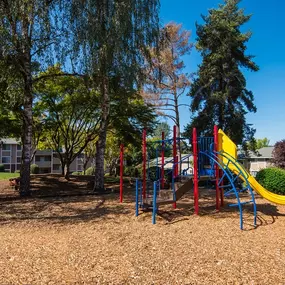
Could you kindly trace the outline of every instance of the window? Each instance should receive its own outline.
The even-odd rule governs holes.
[[[44,161],[51,161],[51,156],[44,156]]]
[[[21,163],[21,157],[17,157],[17,163]]]
[[[38,162],[50,162],[51,160],[51,156],[49,155],[43,156],[39,156],[39,155],[35,157],[35,161]]]
[[[77,158],[80,159],[84,158],[84,154],[82,153],[78,155]]]
[[[54,164],[53,166],[53,170],[59,170],[60,168],[60,164]]]
[[[22,150],[22,146],[21,145],[17,145],[17,150]]]
[[[10,157],[2,157],[2,163],[5,164],[9,164],[11,160]]]
[[[2,149],[5,150],[11,150],[11,145],[9,144],[3,144]]]

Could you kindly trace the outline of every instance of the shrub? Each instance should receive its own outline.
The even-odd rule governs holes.
[[[77,175],[75,176],[80,175],[82,174],[82,173],[78,171],[74,172],[73,171],[72,175]]]
[[[94,175],[95,173],[95,167],[89,167],[85,172],[86,175]]]
[[[277,194],[285,195],[285,170],[278,168],[267,168],[258,172],[256,176],[256,180],[265,188],[269,191],[270,191]]]
[[[157,176],[158,174],[158,178],[160,174],[158,173],[162,170],[158,167],[154,166],[146,170],[148,176],[151,181],[153,181],[157,180]]]
[[[137,169],[133,166],[128,166],[124,167],[124,174],[125,176],[136,177],[138,176],[138,170],[135,170]]]
[[[5,168],[3,164],[0,164],[0,172],[5,172]]]
[[[31,175],[32,174],[39,174],[39,166],[36,164],[32,164],[30,168]]]

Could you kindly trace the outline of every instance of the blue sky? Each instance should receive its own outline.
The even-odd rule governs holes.
[[[252,123],[256,130],[256,138],[269,137],[271,145],[277,141],[285,138],[285,18],[284,14],[285,8],[285,0],[242,0],[239,6],[245,9],[246,14],[252,14],[251,20],[245,25],[243,29],[253,31],[253,36],[247,45],[248,49],[248,54],[256,55],[255,62],[260,66],[260,71],[254,73],[245,71],[245,75],[247,80],[247,88],[253,91],[257,108],[257,113],[247,115],[248,123]],[[208,9],[217,7],[219,3],[223,3],[223,0],[203,0],[199,1],[181,0],[161,0],[161,15],[162,23],[165,24],[171,21],[182,24],[184,29],[192,31],[191,41],[195,42],[196,38],[195,27],[195,21],[202,23],[201,14],[207,15]],[[200,55],[193,49],[190,55],[185,58],[186,72],[192,73],[197,71],[197,66],[201,61]],[[190,113],[187,107],[180,107],[181,124],[185,126],[190,120]],[[182,98],[183,102],[190,103],[190,98],[186,97]]]

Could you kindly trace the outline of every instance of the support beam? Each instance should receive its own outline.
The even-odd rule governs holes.
[[[123,172],[124,166],[124,146],[122,143],[120,146],[120,203],[124,202],[123,201],[123,174],[124,170]]]
[[[193,156],[194,162],[193,160],[194,166],[193,164],[194,168],[194,212],[197,216],[199,213],[199,199],[198,180],[198,157],[197,132],[196,128],[193,128]]]

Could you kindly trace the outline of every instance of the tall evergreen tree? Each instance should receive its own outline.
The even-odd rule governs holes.
[[[78,39],[77,54],[79,60],[84,64],[83,67],[92,77],[97,85],[100,93],[101,121],[99,131],[99,137],[97,145],[95,178],[94,189],[97,192],[104,190],[104,154],[106,146],[106,136],[108,125],[110,118],[110,110],[112,99],[111,91],[112,87],[112,83],[114,79],[119,80],[119,84],[127,89],[131,90],[135,87],[139,87],[143,80],[142,66],[144,62],[147,47],[153,44],[157,37],[158,31],[158,18],[159,0],[151,0],[147,1],[135,0],[92,0],[88,1],[80,0],[73,0],[71,7],[72,29],[76,38]]]
[[[197,127],[201,133],[207,135],[212,134],[214,123],[228,133],[235,143],[240,144],[245,140],[253,137],[255,131],[246,121],[246,117],[247,112],[256,112],[253,93],[246,88],[246,80],[241,69],[247,69],[251,71],[258,71],[258,67],[253,61],[253,55],[246,55],[246,43],[251,37],[251,32],[241,33],[240,27],[251,19],[251,15],[245,15],[243,9],[238,8],[239,0],[226,0],[224,4],[219,6],[219,8],[209,10],[208,16],[202,16],[205,23],[202,25],[197,25],[197,49],[201,53],[203,60],[198,70],[197,77],[194,81],[189,95],[193,98],[190,109],[194,113],[191,124],[186,127],[186,132],[190,132],[192,127]]]

